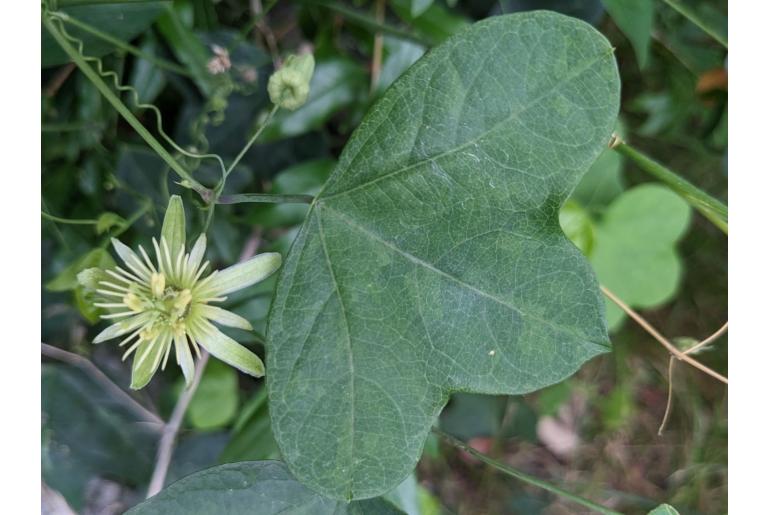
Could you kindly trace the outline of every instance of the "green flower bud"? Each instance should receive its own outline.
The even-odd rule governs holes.
[[[288,110],[295,110],[305,103],[309,94],[311,80],[315,63],[312,53],[301,55],[289,55],[282,67],[271,75],[268,84],[268,92],[272,103]]]

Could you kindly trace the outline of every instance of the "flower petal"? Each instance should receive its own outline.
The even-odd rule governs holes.
[[[127,246],[115,238],[111,239],[113,246],[120,257],[124,262],[136,275],[145,280],[149,280],[151,272],[141,260],[137,254]]]
[[[147,385],[155,373],[159,365],[165,349],[165,345],[170,344],[170,333],[164,333],[154,340],[142,342],[134,355],[130,389],[138,390]]]
[[[175,259],[179,252],[184,249],[185,243],[185,214],[181,196],[174,195],[169,199],[169,203],[165,214],[161,232],[161,239],[165,239],[169,247],[171,258]]]
[[[236,314],[216,306],[202,304],[196,307],[197,312],[204,317],[216,323],[226,326],[233,327],[249,331],[253,329],[248,320]]]
[[[245,262],[234,265],[216,273],[196,294],[201,298],[218,297],[250,286],[266,278],[278,269],[281,264],[281,255],[277,253],[262,253]]]
[[[185,268],[185,276],[183,279],[183,286],[190,288],[192,287],[191,281],[195,276],[204,257],[207,241],[205,234],[201,234],[196,241],[188,256]]]
[[[174,343],[176,354],[176,360],[182,370],[185,379],[186,387],[189,388],[193,382],[194,372],[194,363],[191,351],[185,335],[181,334],[174,337]]]
[[[108,327],[101,332],[94,338],[93,343],[96,344],[121,336],[129,332],[134,330],[148,322],[152,317],[152,313],[142,313],[113,324]]]
[[[192,335],[198,343],[204,347],[211,355],[247,374],[257,377],[262,377],[264,374],[264,365],[259,357],[220,331],[210,323],[204,320],[195,324],[192,329]]]

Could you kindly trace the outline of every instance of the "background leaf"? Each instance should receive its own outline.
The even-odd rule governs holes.
[[[558,208],[605,146],[617,118],[619,82],[611,46],[602,36],[586,23],[548,11],[496,17],[480,22],[437,47],[409,69],[376,104],[346,146],[335,171],[315,201],[283,267],[268,323],[268,384],[274,433],[292,473],[310,487],[340,500],[373,497],[397,486],[416,464],[428,431],[452,390],[511,394],[533,391],[566,378],[586,360],[609,349],[600,295],[589,265],[558,228]]]
[[[654,0],[602,0],[607,10],[617,25],[629,39],[634,49],[639,67],[643,68],[647,65],[654,15]]]
[[[296,514],[331,515],[395,515],[403,513],[388,501],[376,499],[348,504],[330,500],[310,490],[295,480],[282,463],[274,461],[259,461],[221,465],[191,475],[176,482],[155,496],[126,512],[132,515],[163,513],[169,515],[212,515],[224,513],[258,513],[262,515],[285,515]]]
[[[187,417],[189,421],[196,429],[205,430],[210,430],[222,427],[229,423],[237,414],[238,404],[238,381],[237,372],[231,367],[217,360],[212,360],[207,366],[198,388],[188,408]]]
[[[62,493],[73,508],[80,511],[84,502],[86,486],[89,480],[100,477],[121,480],[136,487],[142,486],[152,472],[155,448],[161,427],[146,422],[122,399],[112,396],[109,391],[78,368],[56,364],[44,364],[42,368],[41,398],[43,423],[42,432],[42,476],[48,485]]]
[[[119,39],[127,42],[148,28],[170,3],[166,1],[148,1],[139,3],[122,3],[74,6],[62,8],[61,11]],[[83,31],[69,26],[68,31],[75,37],[83,41],[85,54],[94,57],[100,57],[114,50],[113,46],[103,40]],[[46,67],[58,65],[68,62],[68,57],[46,30],[42,30],[42,66]]]
[[[676,243],[684,234],[690,222],[691,210],[683,199],[663,186],[655,184],[646,184],[632,189],[620,196],[611,204],[602,220],[596,227],[595,246],[590,258],[600,282],[633,307],[648,308],[657,306],[671,299],[676,291],[681,279],[682,266],[675,247]],[[607,318],[611,328],[617,328],[625,316],[617,306],[607,300]]]

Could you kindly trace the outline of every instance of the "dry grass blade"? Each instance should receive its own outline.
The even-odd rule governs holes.
[[[640,315],[626,304],[611,291],[604,286],[600,286],[601,291],[630,317],[659,342],[676,358],[683,361],[722,382],[728,385],[728,379],[724,376],[699,362],[678,349],[662,335],[648,322]]]

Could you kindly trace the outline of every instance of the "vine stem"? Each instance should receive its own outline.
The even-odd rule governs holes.
[[[101,78],[95,70],[89,65],[81,54],[74,48],[53,23],[47,11],[42,18],[44,26],[65,52],[80,70],[94,85],[97,89],[134,129],[144,140],[169,166],[173,170],[195,190],[207,203],[210,198],[210,191],[193,178],[184,168],[139,121],[128,108]]]
[[[728,385],[728,378],[722,375],[699,362],[678,349],[664,337],[647,321],[639,314],[622,301],[619,297],[606,287],[600,286],[601,291],[649,334],[659,342],[675,357],[680,360],[685,362],[724,383]]]
[[[617,135],[613,135],[608,146],[629,159],[646,172],[655,177],[683,198],[713,224],[728,235],[728,209],[725,204],[708,194],[662,164],[656,161],[628,144]]]
[[[50,214],[44,211],[41,211],[41,217],[50,221],[59,223],[77,225],[93,225],[98,223],[98,221],[94,219],[69,219],[56,216]]]
[[[270,122],[279,108],[278,104],[273,106],[273,107],[264,121],[243,148],[226,170],[224,180],[231,173],[247,152],[253,145]]]
[[[668,370],[668,390],[666,407],[663,418],[658,430],[658,436],[662,435],[669,418],[672,409],[673,401],[673,377],[675,358],[672,354],[669,359]],[[708,345],[723,335],[728,330],[728,322],[725,322],[718,330],[708,337],[695,345],[685,350],[683,354],[690,354]]]
[[[456,438],[435,427],[431,430],[449,443],[475,457],[486,464],[506,474],[529,484],[548,491],[604,515],[622,515],[621,513],[610,509],[579,496],[571,493],[547,482],[515,469],[488,456],[480,452]]]
[[[315,198],[311,195],[299,194],[274,194],[252,193],[238,194],[220,196],[217,201],[218,204],[256,203],[298,203],[311,204]]]
[[[176,438],[188,407],[199,385],[209,357],[208,353],[204,348],[196,364],[192,385],[182,392],[175,406],[169,421],[164,427],[159,443],[155,467],[148,487],[147,498],[154,496],[163,489],[171,459]]]

